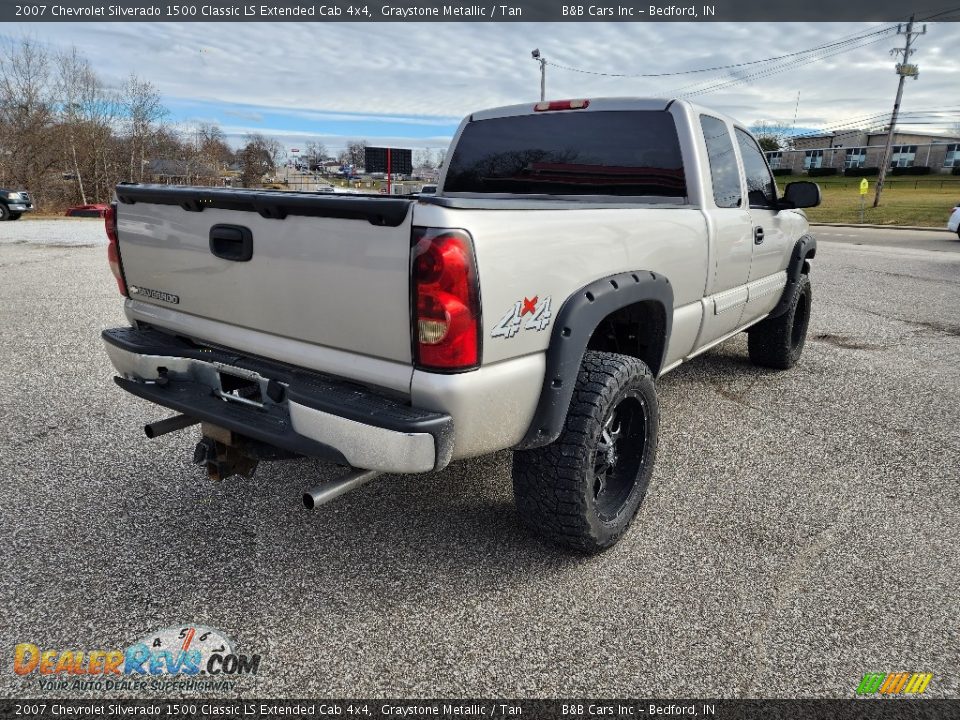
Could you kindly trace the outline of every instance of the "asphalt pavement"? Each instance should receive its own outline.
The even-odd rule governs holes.
[[[960,236],[945,229],[939,230],[927,229],[923,230],[888,228],[859,228],[855,226],[815,226],[812,231],[821,240],[862,246],[916,249],[946,252],[960,252]]]
[[[860,246],[841,227],[816,233],[822,238],[812,273],[815,309],[802,362],[792,372],[755,369],[748,361],[744,335],[679,368],[658,381],[662,416],[660,449],[653,483],[632,529],[616,547],[597,557],[576,557],[533,537],[517,521],[510,489],[510,452],[454,464],[436,475],[386,476],[311,514],[300,506],[300,489],[338,470],[311,460],[261,465],[255,478],[212,483],[191,463],[196,428],[148,441],[141,425],[169,414],[119,391],[100,343],[100,329],[123,324],[120,296],[92,232],[78,224],[48,228],[74,240],[85,231],[91,242],[17,243],[32,222],[0,223],[0,697],[159,696],[171,693],[41,690],[37,675],[15,676],[11,654],[16,643],[35,643],[43,649],[121,649],[152,631],[184,624],[212,627],[233,639],[238,651],[263,657],[257,674],[239,677],[230,693],[183,691],[189,697],[851,697],[864,673],[901,671],[934,673],[925,695],[960,698],[960,241],[943,253],[934,237],[889,242],[883,231],[859,233]]]

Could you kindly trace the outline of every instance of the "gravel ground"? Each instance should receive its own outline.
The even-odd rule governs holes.
[[[56,247],[61,246],[78,246],[83,247],[108,244],[104,229],[103,218],[44,219],[30,220],[25,218],[19,221],[0,223],[0,246],[10,244],[31,244]]]
[[[662,414],[660,454],[651,489],[634,526],[619,545],[597,558],[573,557],[542,542],[519,526],[511,499],[509,452],[454,465],[439,474],[411,477],[385,477],[312,514],[300,507],[301,487],[336,470],[312,461],[264,464],[255,479],[210,483],[190,462],[196,429],[147,442],[140,426],[165,414],[115,388],[97,333],[124,320],[103,248],[62,247],[66,239],[86,237],[86,223],[33,222],[0,224],[0,417],[0,542],[5,549],[0,586],[0,697],[58,696],[12,673],[12,647],[24,641],[46,648],[121,649],[155,629],[187,623],[216,627],[235,640],[239,652],[263,654],[259,674],[241,678],[233,696],[476,696],[847,697],[865,672],[933,672],[927,696],[960,698],[960,486],[957,469],[960,452],[960,253],[822,242],[814,265],[814,316],[802,363],[786,374],[751,367],[743,335],[660,380]],[[36,232],[40,244],[12,244]]]

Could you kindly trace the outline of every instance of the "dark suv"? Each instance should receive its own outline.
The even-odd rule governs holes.
[[[0,188],[0,221],[7,220],[18,220],[24,212],[32,212],[34,208],[31,196],[25,191],[19,191]]]

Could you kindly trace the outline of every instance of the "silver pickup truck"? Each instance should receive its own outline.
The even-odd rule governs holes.
[[[345,477],[305,490],[304,503],[312,508],[381,474],[439,471],[454,460],[511,448],[517,510],[525,522],[553,541],[590,553],[610,546],[626,531],[646,492],[656,457],[659,411],[654,379],[735,334],[747,330],[753,363],[787,370],[801,357],[811,307],[810,262],[817,248],[801,208],[819,204],[819,188],[814,183],[792,182],[781,196],[755,138],[736,120],[680,100],[609,98],[525,104],[476,112],[460,123],[435,195],[412,198],[120,184],[114,209],[106,218],[110,260],[131,325],[102,333],[120,388],[181,414],[145,427],[149,437],[202,422],[195,458],[215,478],[251,473],[259,460],[313,455],[345,466]]]

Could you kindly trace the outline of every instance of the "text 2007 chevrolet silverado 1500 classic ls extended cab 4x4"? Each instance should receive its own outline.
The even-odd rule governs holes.
[[[139,185],[118,185],[116,212],[108,217],[109,256],[132,327],[107,330],[102,335],[122,389],[184,415],[146,426],[151,436],[202,421],[203,436],[194,456],[215,477],[250,472],[258,459],[315,455],[352,468],[347,477],[306,490],[304,501],[311,508],[382,473],[421,473],[442,469],[452,461],[512,447],[517,511],[527,523],[555,542],[592,553],[611,545],[624,533],[646,493],[656,454],[659,415],[654,379],[736,333],[748,330],[750,359],[762,366],[790,369],[803,349],[811,305],[809,270],[816,246],[801,208],[819,204],[818,186],[792,182],[781,197],[755,138],[738,122],[687,102],[650,99],[595,99],[510,106],[475,113],[461,122],[435,196],[416,199]]]

